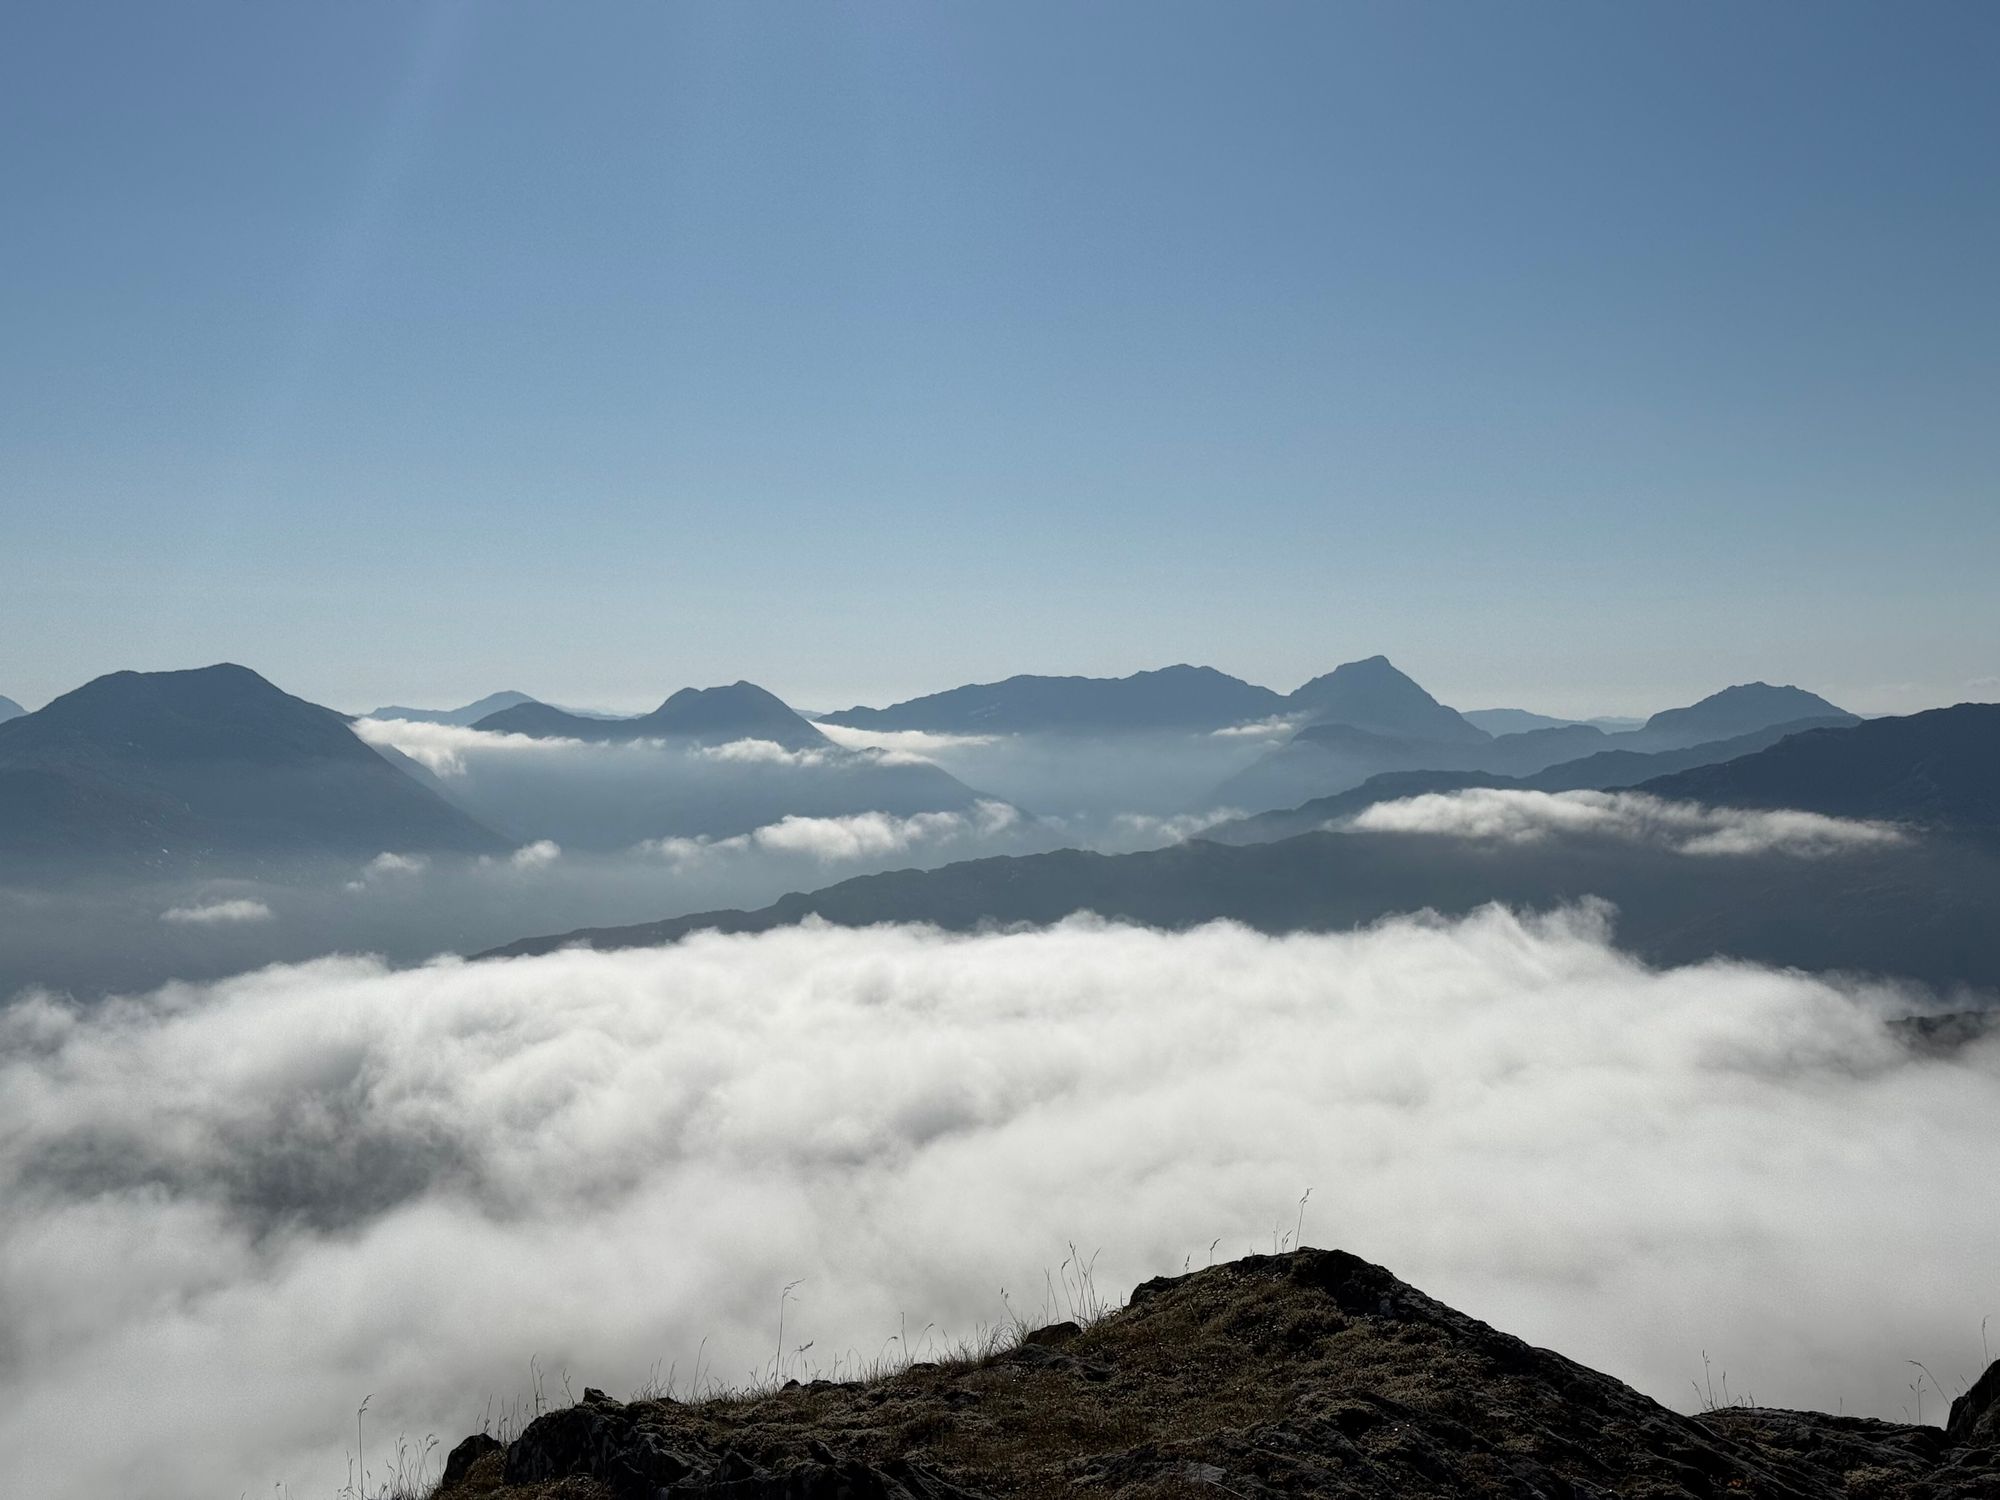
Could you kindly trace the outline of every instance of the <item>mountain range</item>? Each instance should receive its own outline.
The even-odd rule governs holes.
[[[648,947],[697,931],[756,932],[815,918],[843,926],[926,922],[949,930],[1056,921],[1080,912],[1169,928],[1226,918],[1272,932],[1350,927],[1411,909],[1460,914],[1493,901],[1536,910],[1597,896],[1617,907],[1619,943],[1652,963],[1679,964],[1726,956],[1786,967],[1901,975],[1940,985],[2000,986],[2000,925],[1990,919],[2000,899],[2000,705],[1966,705],[1896,720],[1802,731],[1735,761],[1643,782],[1640,789],[1661,797],[1683,796],[1697,779],[1709,800],[1748,806],[1779,806],[1927,825],[1932,832],[1870,847],[1865,856],[1796,857],[1778,852],[1703,858],[1645,843],[1579,835],[1496,849],[1483,841],[1363,831],[1311,832],[1244,846],[1200,839],[1143,853],[1109,856],[1070,849],[859,877],[752,910],[707,912],[634,926],[527,939],[493,951],[500,956],[549,952],[565,946]]]
[[[0,696],[0,722],[4,722],[10,719],[22,716],[27,712],[22,706],[13,700],[4,696]]]
[[[357,738],[340,714],[286,694],[246,667],[224,664],[189,671],[110,673],[56,699],[43,708],[0,724],[0,855],[45,857],[106,857],[159,864],[231,854],[267,855],[300,851],[355,854],[416,850],[499,852],[505,841]]]
[[[1352,816],[1373,803],[1431,793],[1480,788],[1507,788],[1552,792],[1630,788],[1687,769],[1731,760],[1769,748],[1788,736],[1812,729],[1844,727],[1856,721],[1840,718],[1812,718],[1673,751],[1603,750],[1520,777],[1485,771],[1420,770],[1380,772],[1348,791],[1311,799],[1296,806],[1225,821],[1204,830],[1202,837],[1230,843],[1260,842],[1315,830]]]
[[[764,740],[794,751],[832,748],[832,741],[777,697],[754,683],[739,681],[734,684],[703,689],[683,688],[648,713],[631,718],[603,719],[580,715],[531,700],[510,706],[476,720],[472,726],[482,731],[611,743],[648,739],[665,739],[710,746],[745,740]]]
[[[414,722],[461,726],[470,726],[491,715],[505,709],[538,701],[529,695],[515,691],[500,691],[454,709],[428,710],[396,705],[378,707],[363,717],[382,720],[396,719]]]
[[[1656,713],[1636,730],[1610,734],[1588,723],[1568,723],[1491,736],[1472,728],[1474,735],[1394,731],[1381,719],[1365,723],[1351,709],[1307,724],[1252,764],[1219,784],[1211,800],[1217,807],[1280,808],[1354,788],[1372,776],[1392,771],[1454,771],[1523,777],[1600,752],[1625,751],[1646,754],[1683,749],[1789,724],[1858,722],[1855,716],[1818,696],[1794,687],[1753,683],[1727,688],[1686,707]],[[1399,680],[1394,701],[1409,704],[1414,693],[1436,706],[1416,685],[1379,658],[1370,664],[1381,695],[1387,696],[1392,675]],[[1408,708],[1399,716],[1404,724],[1419,720],[1421,715]]]

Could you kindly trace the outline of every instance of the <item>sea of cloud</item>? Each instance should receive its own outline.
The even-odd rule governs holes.
[[[1020,830],[1026,820],[1019,810],[1003,802],[983,799],[967,810],[926,812],[900,817],[879,811],[828,817],[791,815],[743,834],[720,839],[673,837],[644,841],[638,849],[684,866],[756,855],[803,856],[825,865],[901,856],[919,849],[934,852],[989,840]]]
[[[1446,793],[1433,793],[1372,805],[1339,826],[1374,832],[1407,833],[1524,844],[1576,836],[1609,838],[1661,847],[1694,856],[1748,856],[1774,853],[1807,857],[1864,850],[1903,841],[1909,835],[1893,824],[1833,817],[1791,809],[1768,810],[1715,807],[1627,791],[1574,791],[1558,793],[1509,789],[1475,789]]]
[[[1687,1407],[1705,1349],[1733,1390],[1763,1401],[1900,1415],[1917,1358],[1950,1387],[1976,1371],[2000,1213],[1988,1179],[2000,1121],[2000,1043],[1929,1059],[1907,1053],[1881,1023],[1925,997],[1728,963],[1654,972],[1618,951],[1599,908],[1536,918],[1403,919],[1349,934],[1268,937],[1223,924],[1175,934],[1075,920],[1050,929],[966,936],[809,926],[750,937],[700,935],[668,948],[392,970],[373,959],[333,958],[81,1008],[31,996],[0,1013],[0,1449],[46,1500],[109,1494],[332,1493],[345,1480],[361,1398],[374,1475],[398,1432],[453,1441],[528,1388],[532,1358],[548,1382],[632,1390],[655,1370],[736,1383],[779,1362],[774,1315],[789,1283],[783,1367],[801,1374],[969,1333],[1011,1305],[1030,1316],[1074,1241],[1107,1291],[1292,1235],[1361,1252],[1454,1304]]]

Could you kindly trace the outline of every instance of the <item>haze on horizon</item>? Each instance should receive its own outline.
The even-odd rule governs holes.
[[[263,11],[218,5],[16,5],[0,21],[0,111],[22,149],[0,161],[11,232],[0,310],[0,409],[8,412],[0,691],[32,707],[102,672],[240,660],[316,702],[451,705],[506,687],[576,704],[645,709],[678,686],[751,679],[810,709],[880,702],[1024,671],[1113,675],[1190,660],[1280,688],[1380,650],[1453,705],[1640,715],[1751,678],[1800,683],[1867,714],[1994,696],[1999,540],[2000,210],[1990,189],[2000,17],[1983,5],[1486,9],[1168,5],[950,7],[603,4],[588,11],[430,0]]]

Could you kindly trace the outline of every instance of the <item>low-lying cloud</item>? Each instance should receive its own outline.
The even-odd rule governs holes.
[[[30,997],[0,1015],[0,1449],[46,1500],[113,1494],[332,1493],[342,1481],[362,1395],[374,1465],[398,1431],[453,1441],[526,1386],[528,1363],[619,1392],[672,1365],[736,1382],[772,1361],[771,1316],[788,1282],[788,1369],[804,1374],[879,1355],[902,1326],[956,1336],[1024,1301],[1075,1240],[1109,1289],[1289,1235],[1306,1189],[1305,1240],[1364,1253],[1454,1304],[1686,1406],[1703,1351],[1760,1401],[1899,1415],[1918,1358],[1951,1390],[1977,1369],[2000,1213],[1988,1180],[2000,1119],[2000,1040],[1942,1059],[1911,1056],[1880,1022],[1912,997],[1731,963],[1653,972],[1615,950],[1599,910],[1529,920],[1493,909],[1459,922],[1405,918],[1363,932],[1271,938],[1223,924],[1175,934],[1076,920],[1048,930],[966,936],[808,926],[751,937],[697,936],[671,948],[389,971],[370,959],[333,958],[80,1010]]]
[[[357,736],[369,744],[402,752],[438,776],[450,778],[466,775],[468,758],[478,754],[554,756],[607,748],[572,739],[478,730],[470,727],[406,720],[359,718],[349,724]]]
[[[178,925],[213,926],[269,921],[273,916],[272,910],[264,901],[253,899],[230,899],[208,903],[172,907],[161,913],[161,922]]]
[[[861,729],[819,721],[815,727],[841,747],[857,750],[877,750],[928,759],[950,751],[988,747],[1005,737],[996,735],[959,734],[912,730],[890,731]]]
[[[727,764],[751,765],[820,766],[829,760],[829,752],[818,749],[793,750],[769,739],[750,738],[697,747],[693,753],[705,760]]]
[[[640,850],[682,864],[756,853],[802,856],[824,863],[872,859],[922,848],[935,848],[967,840],[997,837],[1020,828],[1025,821],[1019,811],[1006,803],[982,800],[966,811],[925,812],[901,817],[879,811],[828,817],[790,815],[745,834],[720,839],[668,838],[645,841]]]
[[[1510,844],[1538,843],[1559,836],[1593,836],[1651,845],[1694,856],[1746,856],[1772,853],[1812,857],[1877,847],[1901,841],[1908,835],[1891,824],[1831,817],[1804,811],[1729,808],[1666,800],[1639,792],[1575,791],[1556,793],[1509,789],[1473,789],[1449,793],[1434,793],[1372,805],[1341,826],[1367,831],[1445,836]]]

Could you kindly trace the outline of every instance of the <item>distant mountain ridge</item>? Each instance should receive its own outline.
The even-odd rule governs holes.
[[[1686,707],[1662,711],[1636,730],[1609,734],[1588,723],[1572,723],[1470,740],[1439,735],[1391,734],[1322,722],[1308,725],[1218,786],[1210,799],[1214,806],[1281,809],[1349,791],[1377,775],[1398,771],[1473,772],[1492,777],[1532,777],[1550,767],[1603,751],[1649,754],[1679,750],[1764,731],[1779,725],[1855,723],[1860,720],[1820,697],[1797,688],[1755,683],[1728,688]]]
[[[1158,731],[1211,732],[1274,718],[1344,723],[1373,732],[1473,742],[1487,737],[1379,655],[1344,664],[1285,695],[1208,667],[1181,664],[1120,678],[1020,675],[994,683],[969,685],[879,708],[856,707],[820,716],[824,722],[851,728],[959,733],[1112,732]]]
[[[1905,976],[1937,985],[2000,986],[2000,924],[1991,919],[2000,895],[2000,846],[1964,839],[1917,839],[1871,849],[1865,858],[1798,859],[1775,855],[1700,858],[1614,839],[1560,839],[1498,851],[1482,843],[1381,832],[1313,832],[1272,842],[1233,845],[1197,840],[1133,854],[1109,855],[1078,850],[976,859],[937,868],[860,876],[754,910],[710,911],[648,923],[523,939],[479,957],[527,956],[577,946],[605,949],[656,946],[698,931],[754,934],[816,918],[842,927],[914,922],[953,931],[1056,922],[1080,912],[1172,930],[1225,919],[1272,933],[1353,928],[1399,912],[1467,913],[1492,902],[1537,911],[1598,896],[1617,908],[1617,944],[1648,962],[1679,965],[1724,956],[1785,967]]]
[[[0,724],[0,853],[45,857],[97,855],[164,861],[219,855],[371,854],[386,851],[500,852],[506,842],[360,741],[340,714],[291,696],[244,667],[224,664],[186,671],[110,673],[52,701],[43,709]]]
[[[1178,664],[1121,678],[1018,675],[996,683],[967,685],[881,708],[856,707],[823,715],[822,722],[859,729],[975,733],[1016,733],[1056,730],[1217,729],[1285,713],[1287,701],[1282,695],[1205,666]]]
[[[1300,686],[1286,699],[1291,711],[1305,715],[1309,729],[1327,725],[1347,726],[1374,734],[1443,743],[1479,744],[1493,737],[1441,703],[1381,655],[1342,664]]]
[[[1774,686],[1760,681],[1726,688],[1685,707],[1658,712],[1648,719],[1641,733],[1660,739],[1670,737],[1697,742],[1752,732],[1771,724],[1821,717],[1854,717],[1822,697],[1791,685]]]
[[[505,709],[539,701],[524,693],[508,690],[490,694],[473,702],[454,709],[430,710],[394,705],[378,707],[364,717],[459,726],[470,726],[482,719]]]
[[[1902,717],[1867,720],[1842,728],[1823,728],[1789,736],[1760,752],[1644,781],[1640,789],[1659,796],[1737,807],[1795,808],[1829,815],[1988,831],[2000,830],[2000,704],[1967,703]]]
[[[0,695],[0,722],[4,722],[10,719],[22,716],[27,712],[22,706],[10,698]]]
[[[519,704],[479,719],[472,727],[484,731],[599,742],[618,742],[656,738],[682,740],[705,746],[744,740],[767,740],[794,751],[833,748],[833,742],[776,696],[745,680],[705,689],[685,688],[676,692],[650,713],[627,719],[600,719],[570,713],[539,702]]]
[[[1264,842],[1305,833],[1348,818],[1377,803],[1430,793],[1482,788],[1531,790],[1551,792],[1622,789],[1690,768],[1725,761],[1769,748],[1788,736],[1814,729],[1845,727],[1853,720],[1817,717],[1680,750],[1658,751],[1602,750],[1522,776],[1475,770],[1425,769],[1381,772],[1349,790],[1312,799],[1293,807],[1225,821],[1203,831],[1202,837],[1230,843]]]

